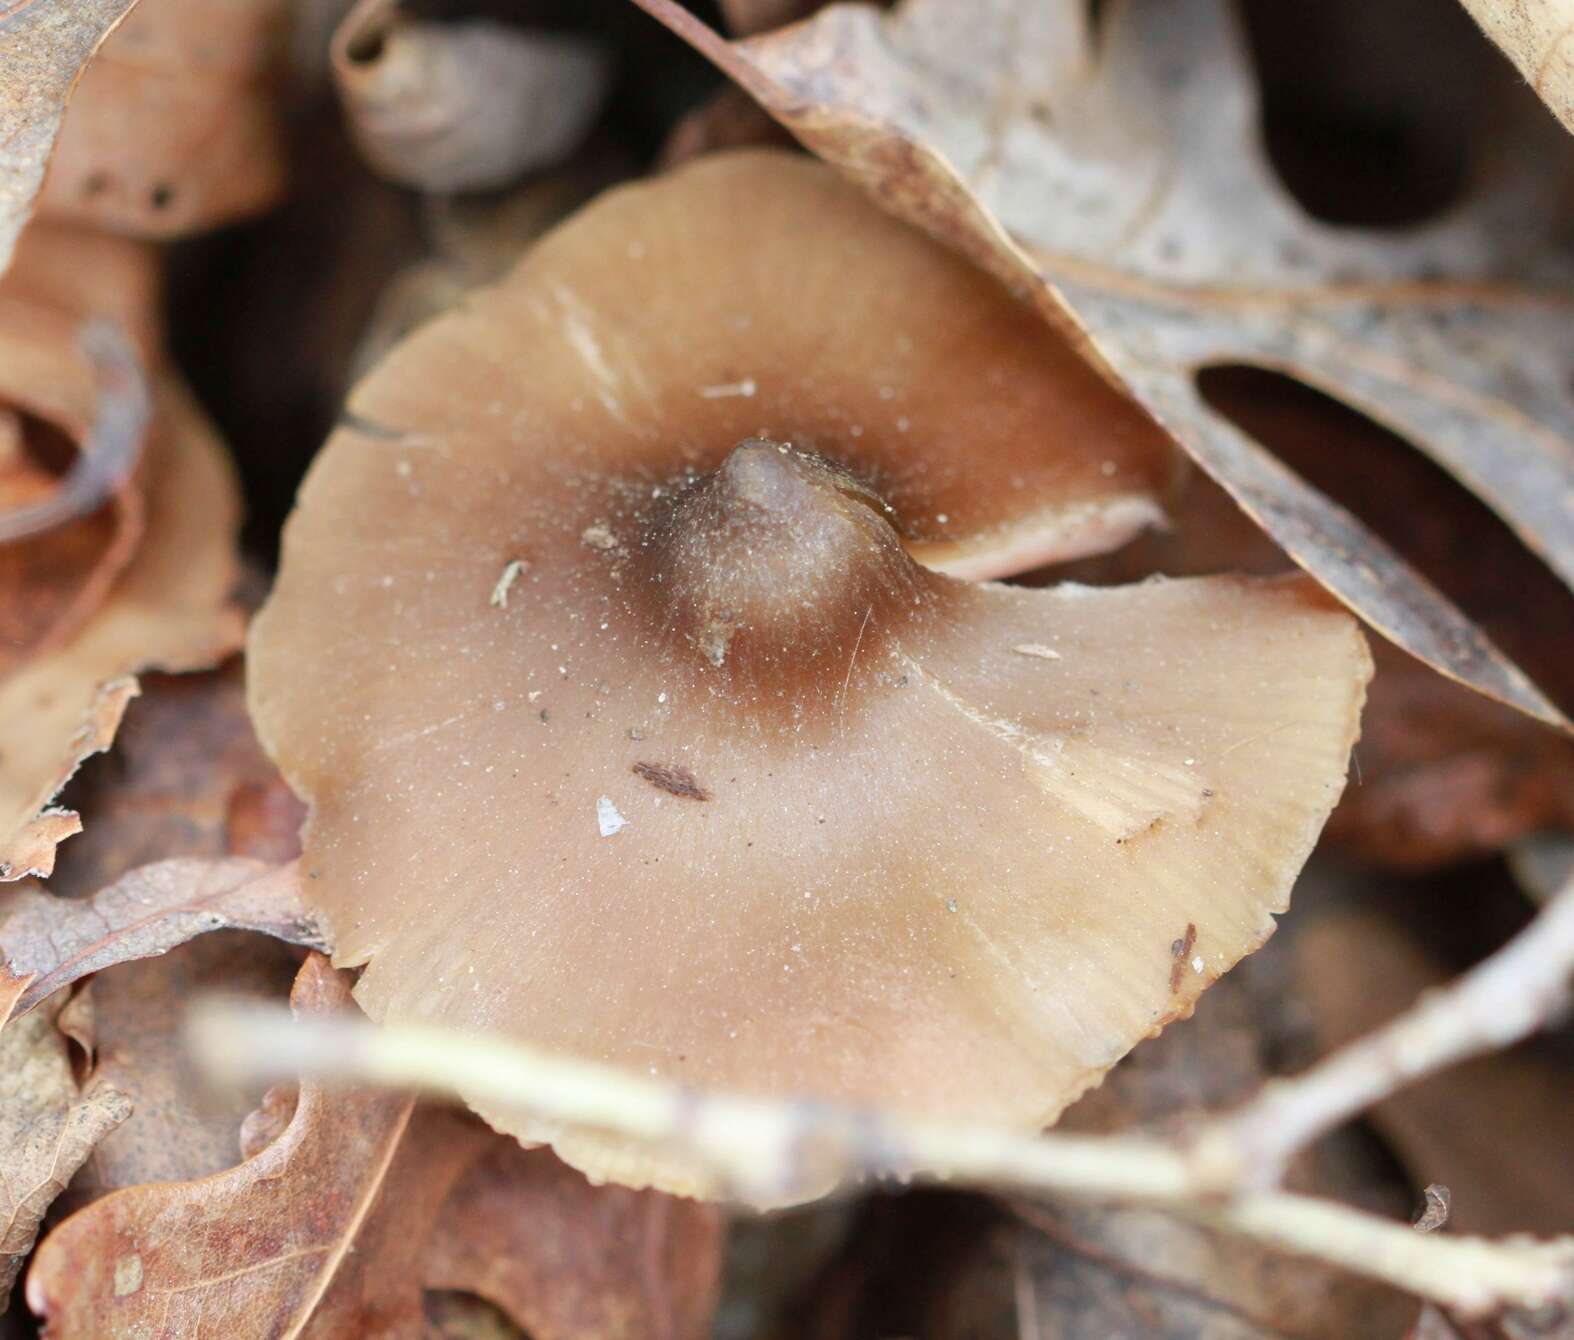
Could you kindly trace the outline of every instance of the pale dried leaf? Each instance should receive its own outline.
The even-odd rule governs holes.
[[[25,1013],[50,995],[86,975],[131,960],[156,956],[207,932],[230,929],[258,931],[290,943],[319,947],[318,933],[299,900],[298,875],[294,866],[270,867],[261,862],[232,857],[224,860],[176,859],[141,867],[91,898],[64,899],[27,885],[0,895],[0,966],[32,979],[17,1003],[18,1012]]]
[[[136,0],[15,0],[0,11],[0,148],[0,272],[8,266],[19,232],[30,214],[47,169],[67,103],[85,64],[134,4]]]
[[[328,1096],[317,1086],[304,1085],[293,1120],[282,1136],[253,1159],[202,1181],[133,1187],[107,1195],[65,1221],[40,1245],[26,1283],[29,1304],[44,1320],[49,1335],[61,1338],[148,1333],[210,1333],[238,1340],[301,1334],[351,1258],[350,1251],[380,1193],[414,1106],[409,1096],[362,1092]],[[347,981],[315,955],[302,970],[293,998],[298,1011],[316,1014],[351,1008]]]
[[[1462,0],[1466,9],[1510,59],[1564,126],[1574,132],[1574,0]]]
[[[1473,490],[1568,580],[1574,574],[1574,399],[1566,367],[1567,277],[1526,268],[1557,195],[1559,175],[1502,154],[1519,172],[1484,198],[1487,208],[1393,241],[1318,224],[1305,217],[1275,180],[1262,151],[1243,43],[1222,0],[1138,0],[1112,7],[1095,50],[1081,0],[999,0],[961,8],[939,0],[910,0],[889,14],[865,4],[837,5],[779,34],[728,44],[670,0],[639,2],[720,65],[808,146],[862,184],[879,203],[960,249],[1022,291],[1131,391],[1295,560],[1385,635],[1444,673],[1546,721],[1567,725],[1556,708],[1471,622],[1367,529],[1212,410],[1197,392],[1195,371],[1214,363],[1247,363],[1284,370],[1358,407],[1405,436]]]
[[[0,1311],[4,1310],[12,1283],[33,1245],[43,1215],[99,1141],[130,1114],[127,1096],[105,1085],[82,1095],[73,1074],[67,1044],[50,1011],[39,1011],[24,1019],[0,1023]],[[20,985],[0,968],[0,1011],[7,1011]]]
[[[53,654],[27,663],[0,683],[0,869],[11,879],[46,869],[50,860],[39,852],[39,831],[30,827],[87,755],[108,746],[135,683],[126,678],[145,669],[187,670],[213,664],[239,645],[242,621],[230,598],[236,575],[235,538],[239,510],[231,470],[212,431],[184,390],[167,379],[157,388],[152,441],[148,447],[147,537],[111,592],[73,638]]]
[[[38,205],[42,215],[83,220],[98,227],[148,237],[167,237],[223,223],[265,208],[281,197],[285,184],[285,145],[278,87],[291,8],[289,0],[161,0],[134,11],[88,67],[73,99]]]

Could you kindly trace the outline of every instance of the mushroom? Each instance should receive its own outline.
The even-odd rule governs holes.
[[[356,994],[372,1017],[483,1029],[688,1083],[1039,1127],[1264,939],[1343,784],[1370,664],[1358,627],[1305,580],[1211,579],[1033,590],[964,581],[935,568],[992,573],[1127,534],[1170,468],[1155,432],[990,280],[880,213],[812,161],[756,151],[702,160],[658,181],[614,190],[540,243],[507,279],[417,332],[357,388],[288,525],[281,578],[251,637],[251,701],[262,739],[312,810],[305,841],[306,895],[330,925],[341,965],[367,965]],[[480,1110],[522,1140],[546,1140],[592,1176],[698,1194],[717,1189],[668,1153]]]

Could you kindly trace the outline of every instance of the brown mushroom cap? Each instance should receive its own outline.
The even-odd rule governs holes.
[[[1078,490],[1105,476],[1105,426],[1122,418],[984,281],[861,205],[810,163],[754,153],[704,162],[660,182],[615,193],[547,240],[507,281],[418,333],[365,382],[302,493],[277,590],[253,629],[251,683],[259,734],[313,808],[306,844],[307,893],[330,922],[341,964],[369,963],[357,995],[374,1018],[443,1021],[699,1084],[1034,1126],[1047,1120],[1264,938],[1342,785],[1370,664],[1356,624],[1302,581],[1204,580],[1035,591],[961,582],[914,563],[891,522],[924,541],[954,509],[957,536],[1000,536],[1013,526],[1009,474]],[[489,1118],[600,1175],[682,1191],[708,1188],[678,1162],[576,1132],[549,1132],[490,1111]],[[756,396],[707,397],[704,387],[749,378]]]

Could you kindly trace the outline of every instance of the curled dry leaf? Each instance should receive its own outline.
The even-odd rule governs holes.
[[[163,257],[155,244],[65,222],[35,219],[19,238],[11,268],[5,273],[0,295],[58,308],[79,317],[97,316],[108,319],[131,341],[146,363],[154,363],[163,337],[162,295]],[[47,382],[36,393],[47,394],[51,389]]]
[[[0,273],[8,267],[19,233],[32,211],[52,155],[68,101],[84,67],[103,41],[133,6],[136,0],[17,0],[0,13]]]
[[[1574,4],[1568,0],[1463,0],[1464,6],[1510,59],[1564,126],[1574,133]]]
[[[942,0],[909,0],[888,14],[866,4],[836,5],[783,32],[729,44],[671,0],[638,2],[716,62],[814,151],[860,183],[881,205],[929,230],[1033,297],[1042,312],[1135,395],[1296,561],[1388,638],[1449,676],[1550,723],[1567,726],[1557,708],[1465,616],[1347,512],[1316,491],[1203,401],[1194,374],[1213,363],[1244,363],[1284,370],[1360,408],[1412,441],[1485,501],[1565,578],[1574,581],[1574,397],[1564,353],[1571,306],[1566,274],[1528,252],[1550,228],[1559,174],[1501,147],[1510,166],[1525,167],[1474,209],[1397,240],[1326,227],[1305,216],[1276,181],[1262,151],[1244,45],[1223,0],[1136,0],[1111,8],[1095,46],[1081,0],[1000,0],[961,9]]]
[[[143,452],[149,414],[148,391],[140,361],[125,339],[134,340],[146,353],[154,339],[156,267],[150,250],[133,243],[35,224],[19,246],[16,265],[0,284],[0,633],[0,676],[66,640],[100,604],[135,551],[142,530],[143,499],[133,475]]]
[[[0,871],[10,880],[52,869],[54,844],[77,827],[76,817],[46,808],[85,757],[108,746],[136,683],[128,677],[144,669],[187,670],[213,664],[240,644],[241,620],[230,599],[236,573],[234,548],[238,509],[231,469],[211,429],[184,390],[166,377],[154,387],[154,417],[146,459],[146,536],[107,596],[71,639],[48,656],[25,662],[0,683]]]
[[[1419,1187],[1436,1180],[1452,1191],[1449,1227],[1468,1233],[1566,1233],[1570,1225],[1569,1186],[1574,1184],[1574,1150],[1567,1133],[1568,1081],[1565,1064],[1532,1046],[1470,1060],[1400,1090],[1373,1106],[1367,1118],[1390,1143]],[[1320,1046],[1329,1053],[1380,1026],[1448,979],[1448,974],[1396,926],[1371,912],[1348,911],[1324,914],[1307,925],[1296,939],[1297,993],[1311,1013]]]
[[[223,860],[174,859],[140,868],[91,898],[61,898],[30,885],[0,893],[0,952],[10,973],[31,979],[15,1005],[18,1013],[26,1013],[54,992],[89,974],[126,961],[159,955],[203,933],[228,929],[259,931],[293,944],[319,946],[318,933],[299,902],[298,876],[294,866],[272,867],[240,857]]]
[[[168,237],[215,225],[261,210],[276,200],[284,187],[284,146],[278,90],[291,5],[287,0],[159,0],[133,11],[88,66],[74,95],[38,205],[40,213],[139,236]]]
[[[148,1332],[183,1333],[202,1327],[231,1338],[301,1333],[344,1269],[359,1270],[349,1250],[383,1187],[414,1102],[397,1094],[357,1092],[329,1097],[314,1085],[304,1085],[293,1119],[280,1138],[244,1164],[200,1181],[131,1187],[106,1196],[66,1220],[41,1244],[27,1278],[27,1300],[53,1336],[64,1338]],[[301,970],[291,1001],[299,1013],[324,1014],[351,1008],[347,982],[314,955]]]
[[[11,976],[0,966],[0,1313],[5,1309],[12,1283],[33,1245],[43,1215],[99,1141],[130,1114],[128,1097],[104,1084],[82,1094],[74,1076],[66,1039],[57,1028],[52,1010],[38,1011],[25,1019],[5,1021],[27,982]]]
[[[374,170],[402,184],[434,192],[481,190],[503,186],[527,172],[555,165],[579,147],[599,110],[610,81],[610,56],[598,42],[576,35],[524,30],[481,19],[437,23],[417,21],[402,13],[398,0],[362,0],[340,25],[333,42],[333,73],[358,146]]]

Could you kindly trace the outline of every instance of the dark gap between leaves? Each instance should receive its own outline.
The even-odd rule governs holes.
[[[1336,225],[1398,228],[1433,218],[1455,202],[1467,186],[1472,128],[1497,56],[1461,6],[1440,6],[1431,0],[1390,0],[1374,5],[1350,0],[1314,5],[1287,5],[1270,0],[1243,0],[1242,13],[1249,48],[1262,88],[1261,120],[1268,157],[1287,191],[1315,219]]]

